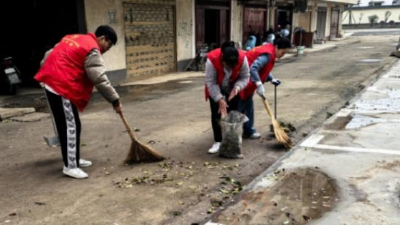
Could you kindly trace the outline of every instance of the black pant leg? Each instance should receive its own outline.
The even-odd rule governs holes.
[[[57,130],[60,142],[64,165],[69,168],[74,168],[79,167],[80,136],[81,130],[81,125],[80,121],[79,114],[75,106],[68,100],[58,95],[52,93],[46,90],[47,97],[51,108],[56,125]]]
[[[218,103],[214,102],[215,101],[211,98],[209,98],[211,113],[211,120],[213,132],[215,142],[221,142],[222,140],[222,133],[221,128],[219,122],[221,118],[221,115],[218,113],[219,107]]]

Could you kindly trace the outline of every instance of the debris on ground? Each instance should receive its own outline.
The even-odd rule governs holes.
[[[283,121],[280,121],[279,124],[281,128],[285,131],[285,133],[289,134],[289,133],[297,131],[296,130],[296,129],[291,123],[287,123]]]
[[[227,176],[223,176],[221,177],[220,178],[221,182],[220,183],[219,193],[218,193],[210,198],[210,202],[211,206],[208,208],[207,213],[210,214],[214,212],[219,209],[224,209],[223,205],[229,202],[234,202],[234,196],[241,192],[243,189],[241,182],[238,181],[231,177]]]
[[[197,173],[201,173],[204,171],[210,170],[221,171],[222,175],[226,174],[223,172],[238,171],[240,168],[240,164],[227,164],[220,161],[216,162],[205,162],[201,164],[193,162],[177,162],[173,160],[163,162],[159,163],[157,168],[153,171],[149,171],[141,169],[139,171],[143,174],[130,178],[126,178],[122,181],[114,181],[114,185],[120,188],[130,188],[136,185],[156,185],[160,184],[171,183],[178,187],[185,186],[185,181],[193,177]],[[109,173],[107,169],[103,168],[105,174],[108,175]],[[191,189],[195,191],[196,187],[189,187]]]
[[[322,217],[325,213],[330,211],[336,206],[337,192],[333,179],[327,175],[313,168],[302,168],[294,170],[286,170],[282,169],[273,171],[268,178],[274,180],[275,184],[271,187],[267,189],[259,189],[247,192],[239,196],[238,203],[215,216],[212,221],[223,224],[235,224],[240,221],[246,220],[247,224],[289,224],[304,225]],[[260,217],[260,212],[264,212]],[[260,199],[255,202],[254,199]]]
[[[33,202],[37,205],[42,205],[40,206],[45,205],[47,204],[43,202]]]

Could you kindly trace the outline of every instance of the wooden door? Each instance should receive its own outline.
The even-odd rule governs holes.
[[[266,28],[266,11],[265,9],[257,8],[247,8],[247,6],[244,10],[244,15],[243,36],[243,44],[245,44],[246,43],[250,33],[259,33],[260,36],[262,36]]]
[[[228,18],[229,14],[227,13],[230,11],[226,10],[220,10],[219,33],[219,43],[220,45],[224,42],[229,40],[229,31]]]
[[[196,36],[196,53],[205,43],[205,9],[203,8],[196,8],[196,13],[195,18],[196,24],[195,22]]]
[[[331,21],[331,25],[330,34],[331,38],[336,38],[338,34],[338,30],[339,26],[338,27],[339,19],[339,10],[337,10],[333,9],[332,12]]]

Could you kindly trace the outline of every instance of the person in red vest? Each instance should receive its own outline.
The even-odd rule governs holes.
[[[237,109],[239,98],[238,94],[248,83],[250,74],[245,52],[236,48],[234,42],[229,41],[222,44],[221,48],[215,49],[207,54],[207,60],[205,70],[205,84],[206,100],[210,100],[211,116],[211,120],[215,142],[209,150],[208,153],[217,153],[219,150],[220,144],[222,140],[222,133],[219,121],[222,115],[227,115],[228,111]]]
[[[240,94],[241,100],[239,101],[238,110],[246,115],[250,120],[243,125],[243,135],[245,138],[256,139],[260,138],[260,133],[258,133],[254,127],[254,112],[253,95],[255,90],[260,97],[264,97],[265,91],[263,84],[266,82],[270,82],[276,86],[280,85],[280,80],[274,78],[271,72],[277,59],[281,58],[290,50],[291,46],[290,40],[286,38],[278,37],[273,44],[268,43],[262,46],[257,47],[247,52],[246,54],[250,68],[250,80],[248,84]]]
[[[117,41],[117,36],[115,32],[110,26],[98,26],[95,33],[66,35],[54,48],[48,51],[42,61],[42,66],[34,78],[44,86],[48,102],[54,118],[60,142],[64,164],[63,173],[71,177],[78,178],[87,178],[89,175],[79,168],[93,165],[89,160],[80,159],[80,146],[81,124],[78,111],[83,111],[87,105],[91,97],[94,86],[106,100],[111,103],[115,111],[119,114],[122,110],[122,106],[119,100],[119,96],[115,90],[111,85],[105,73],[106,71],[103,59],[102,54],[108,51]]]

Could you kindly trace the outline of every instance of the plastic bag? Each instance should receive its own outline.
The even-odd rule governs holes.
[[[242,142],[243,124],[249,120],[244,114],[234,110],[229,112],[228,116],[227,116],[219,122],[222,129],[222,133],[223,139],[220,146],[219,151],[219,156],[227,158],[243,158],[241,151],[242,146]]]

